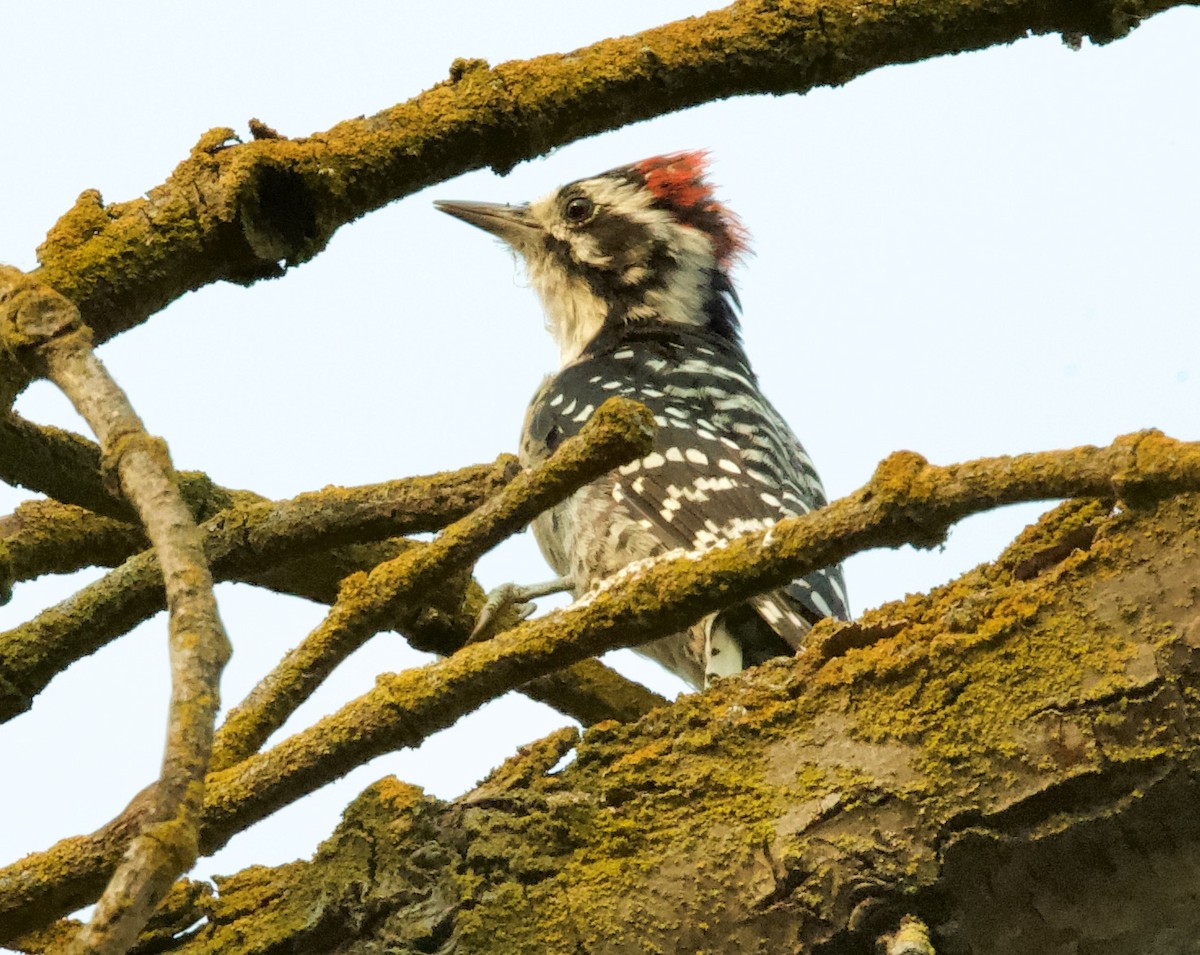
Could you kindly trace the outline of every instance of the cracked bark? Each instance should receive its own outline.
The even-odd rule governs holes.
[[[219,882],[217,896],[198,891],[190,913],[208,921],[164,946],[169,952],[456,952],[625,953],[695,951],[868,953],[910,914],[929,924],[938,953],[1178,955],[1200,938],[1200,911],[1192,901],[1200,870],[1197,762],[1200,720],[1200,498],[1192,495],[1116,515],[1102,503],[1067,503],[1029,530],[998,559],[933,592],[884,606],[853,625],[822,624],[812,654],[768,664],[630,724],[602,724],[586,732],[566,770],[546,772],[572,738],[558,735],[530,748],[469,795],[448,804],[389,777],[366,789],[311,861],[249,870]],[[1089,546],[1062,553],[1086,527]]]

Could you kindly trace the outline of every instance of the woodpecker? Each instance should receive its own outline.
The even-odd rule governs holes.
[[[526,467],[545,459],[611,395],[627,396],[649,406],[659,427],[653,452],[602,477],[534,521],[534,534],[545,557],[578,597],[631,562],[681,548],[700,551],[827,503],[818,474],[797,438],[760,390],[740,339],[739,303],[729,272],[749,240],[738,218],[716,199],[706,176],[706,153],[685,152],[654,157],[568,184],[524,206],[442,201],[438,208],[503,240],[522,258],[560,353],[561,366],[536,392],[525,419],[519,454]],[[692,628],[638,648],[696,688],[774,656],[794,654],[815,621],[826,616],[849,619],[841,567],[820,570],[741,605],[708,616]]]

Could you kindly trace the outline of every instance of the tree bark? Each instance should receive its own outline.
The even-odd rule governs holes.
[[[925,919],[938,953],[1173,954],[1198,950],[1200,911],[1193,899],[1200,872],[1200,822],[1195,812],[1200,632],[1200,497],[1189,495],[1130,511],[1079,501],[1062,505],[1022,535],[1000,558],[931,593],[884,606],[852,624],[822,623],[805,654],[767,664],[629,724],[603,723],[586,732],[566,770],[549,771],[575,739],[567,732],[530,746],[469,795],[449,804],[388,777],[365,790],[311,861],[243,871],[174,912],[175,928],[202,914],[208,922],[154,948],[174,952],[516,952],[567,953],[777,952],[866,953],[908,913]]]

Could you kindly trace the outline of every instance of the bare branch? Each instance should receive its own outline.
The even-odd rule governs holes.
[[[125,396],[95,356],[89,332],[74,305],[58,293],[30,281],[17,270],[0,271],[1,326],[7,353],[51,379],[64,393],[97,435],[109,472],[119,483],[123,496],[134,505],[160,562],[168,602],[172,690],[163,763],[151,808],[111,878],[91,921],[71,944],[69,951],[123,953],[130,947],[156,904],[178,875],[190,868],[196,858],[200,813],[219,696],[219,677],[231,650],[218,615],[200,534],[180,494],[164,443],[150,437]]]

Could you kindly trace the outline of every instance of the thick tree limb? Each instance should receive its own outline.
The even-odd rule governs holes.
[[[482,60],[456,60],[449,79],[415,98],[369,118],[346,121],[322,133],[297,141],[272,136],[238,144],[231,129],[207,132],[165,183],[148,191],[148,198],[106,205],[95,191],[84,192],[39,248],[40,280],[73,300],[101,342],[134,326],[178,296],[216,280],[250,283],[317,255],[339,227],[404,195],[472,169],[490,166],[500,171],[576,139],[701,103],[741,94],[799,92],[823,85],[838,85],[881,66],[1012,42],[1034,33],[1084,34],[1101,43],[1123,35],[1148,16],[1178,4],[1175,0],[1006,0],[907,0],[901,3],[863,3],[856,0],[741,0],[721,10],[577,50],[489,68]]]
[[[703,555],[669,555],[616,578],[570,608],[522,624],[486,643],[469,645],[454,656],[419,669],[381,676],[375,689],[274,748],[210,777],[206,798],[204,851],[215,851],[236,832],[384,751],[412,745],[484,702],[557,667],[615,647],[650,640],[683,627],[710,612],[863,549],[912,543],[929,547],[941,540],[950,522],[1000,504],[1078,495],[1143,502],[1173,491],[1200,489],[1200,444],[1178,442],[1151,432],[1118,439],[1112,446],[988,459],[947,467],[932,467],[917,455],[904,451],[885,460],[865,488],[817,512],[784,521],[765,534],[751,535]],[[28,928],[31,910],[47,917],[64,913],[48,902],[59,894],[50,873],[62,874],[58,847],[51,853],[30,857],[0,872],[0,939]],[[386,586],[361,591],[372,606],[386,606]],[[71,869],[70,881],[76,886],[96,877],[84,869]],[[820,665],[825,655],[814,653],[799,664],[808,671]]]
[[[106,469],[137,512],[160,565],[170,614],[169,635],[172,686],[162,767],[146,813],[121,862],[116,867],[92,917],[70,945],[69,952],[124,953],[134,941],[161,897],[196,858],[199,820],[219,698],[219,678],[231,650],[219,618],[200,534],[183,500],[163,441],[150,437],[126,397],[93,353],[90,330],[81,322],[77,308],[62,295],[33,282],[14,269],[0,271],[0,328],[6,353],[55,382],[94,431],[104,455]]]
[[[593,727],[564,771],[547,776],[547,765],[569,739],[548,737],[474,792],[447,804],[389,777],[367,788],[310,862],[246,869],[193,909],[192,920],[207,919],[168,948],[179,955],[273,951],[452,951],[459,955],[535,951],[543,955],[638,955],[674,951],[875,953],[879,950],[984,955],[1175,955],[1192,950],[1200,931],[1194,876],[1200,869],[1200,829],[1194,808],[1200,793],[1200,610],[1200,499],[1193,495],[1113,515],[1111,507],[1071,502],[1044,518],[998,559],[931,593],[884,606],[855,624],[822,624],[823,635],[844,649],[833,658],[773,661],[630,725]],[[1082,527],[1091,530],[1088,548],[1062,551]]]

